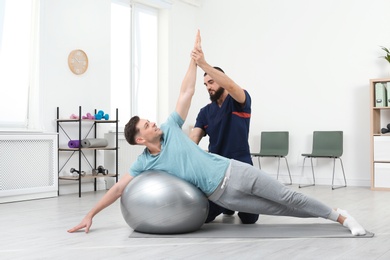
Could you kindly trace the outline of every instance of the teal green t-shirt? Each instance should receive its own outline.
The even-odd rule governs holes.
[[[215,154],[209,153],[203,150],[196,144],[183,132],[181,128],[184,123],[183,119],[174,111],[161,127],[163,134],[161,141],[162,144],[160,153],[152,156],[147,148],[139,156],[136,162],[130,167],[130,174],[135,177],[145,171],[150,170],[161,170],[178,177],[192,184],[197,187],[208,196],[212,194],[224,177],[226,171],[230,163],[230,159]]]

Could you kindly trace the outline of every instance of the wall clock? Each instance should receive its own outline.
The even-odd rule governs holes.
[[[85,73],[88,68],[88,59],[87,55],[83,50],[77,49],[72,51],[71,51],[68,57],[68,65],[70,69],[74,74],[79,75]]]

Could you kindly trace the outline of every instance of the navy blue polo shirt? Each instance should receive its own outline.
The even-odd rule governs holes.
[[[246,98],[244,106],[236,101],[229,95],[228,95],[220,108],[216,102],[212,102],[201,109],[197,117],[195,127],[198,127],[204,130],[209,137],[209,152],[218,154],[223,156],[229,158],[252,164],[248,140],[251,112],[251,98],[248,92],[245,91]]]

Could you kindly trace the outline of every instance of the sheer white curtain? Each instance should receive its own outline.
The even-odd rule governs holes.
[[[131,97],[130,93],[131,89],[131,42],[131,8],[130,1],[118,0],[112,0],[111,9],[111,110],[112,115],[117,107],[119,111],[119,122],[120,126],[124,126],[130,118],[130,103]]]
[[[120,126],[124,126],[132,115],[139,115],[144,118],[152,120],[157,120],[157,107],[158,79],[157,75],[158,57],[157,51],[158,41],[157,37],[158,33],[158,9],[125,0],[112,0],[111,9],[111,111],[119,107],[119,112]]]
[[[134,69],[133,80],[133,96],[132,94],[133,113],[149,119],[155,122],[157,121],[157,109],[158,81],[157,77],[158,61],[158,43],[157,39],[158,31],[158,13],[156,9],[136,4],[134,10],[134,44],[133,63]]]
[[[39,77],[39,56],[40,30],[39,32],[40,24],[40,0],[33,0],[32,17],[31,30],[32,34],[31,34],[30,57],[31,57],[30,62],[29,79],[30,85],[29,85],[28,108],[28,129],[35,130],[42,130],[42,124],[40,116],[40,104]]]
[[[39,0],[0,0],[0,41],[0,86],[1,90],[0,101],[0,128],[8,130],[33,129],[40,129],[39,116],[38,69],[38,52],[39,30]]]

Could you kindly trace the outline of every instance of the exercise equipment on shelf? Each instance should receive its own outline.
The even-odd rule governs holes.
[[[77,173],[78,175],[85,176],[86,174],[86,172],[85,171],[81,171],[81,174],[80,171],[74,168],[71,168],[70,171],[72,174]]]
[[[88,119],[92,120],[95,119],[95,116],[89,113],[88,113],[84,116],[82,116],[82,119]]]
[[[68,143],[68,147],[71,148],[79,148],[81,144],[80,141],[81,140],[70,140]]]
[[[97,114],[95,114],[95,119],[98,120],[103,120],[101,119],[109,120],[109,114],[105,114],[103,110],[99,110]]]
[[[104,168],[104,167],[100,165],[97,169],[93,169],[92,171],[92,175],[95,176],[99,174],[100,172],[102,175],[106,175],[108,174],[108,170]]]
[[[390,133],[390,123],[389,125],[388,123],[387,128],[382,128],[381,131],[382,134]]]
[[[70,119],[79,119],[79,116],[75,115],[76,114],[71,114],[70,117]]]

